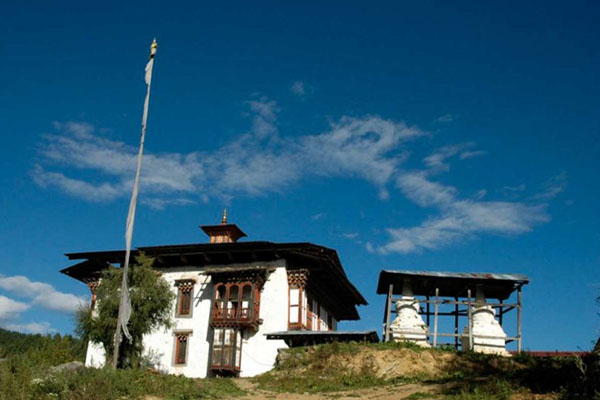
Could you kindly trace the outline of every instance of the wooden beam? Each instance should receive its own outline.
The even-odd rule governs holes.
[[[517,344],[517,351],[520,353],[522,350],[522,328],[521,324],[522,312],[522,296],[521,287],[519,287],[517,291],[517,305],[518,303],[517,310],[517,339],[518,337]]]
[[[472,316],[471,299],[471,289],[467,289],[468,297],[468,328],[469,346],[468,350],[470,351],[474,349],[473,336],[472,328],[473,326]]]
[[[426,322],[428,329],[430,326],[430,297],[428,294],[426,297]]]
[[[455,349],[458,349],[458,329],[459,313],[458,298],[455,298],[456,304],[455,302],[454,321],[454,326],[455,342]]]
[[[439,298],[439,288],[435,288],[435,294],[434,315],[434,330],[433,343],[433,347],[437,346],[438,323],[438,318]]]
[[[390,341],[389,340],[390,325],[391,309],[391,302],[393,291],[393,284],[389,284],[389,290],[387,299],[386,312],[386,316],[385,331],[384,342]]]
[[[504,301],[500,300],[499,315],[499,323],[502,328],[503,322],[503,315],[504,313],[503,302]]]

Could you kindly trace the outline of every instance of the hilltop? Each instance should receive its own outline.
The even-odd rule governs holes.
[[[510,400],[576,398],[589,399],[589,396],[568,396],[568,392],[579,391],[584,383],[582,379],[582,360],[577,358],[540,358],[524,355],[507,358],[470,353],[460,353],[450,349],[424,349],[414,346],[390,343],[371,344],[361,343],[337,343],[286,350],[280,354],[278,366],[271,371],[255,378],[233,379],[220,378],[198,379],[164,375],[148,370],[102,370],[81,368],[70,372],[50,372],[51,366],[75,360],[84,361],[83,343],[78,339],[68,336],[27,335],[0,330],[0,400],[16,399],[105,400],[120,399],[175,400],[211,398],[266,399],[348,399],[352,398],[389,399]]]

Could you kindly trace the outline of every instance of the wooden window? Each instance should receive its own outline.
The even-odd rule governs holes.
[[[240,318],[245,319],[251,319],[252,315],[253,306],[252,293],[252,284],[245,284],[242,288],[241,307],[240,314]]]
[[[178,288],[177,306],[176,315],[179,316],[190,316],[192,311],[194,281],[190,280],[182,280],[180,281],[176,281],[176,285]]]
[[[239,300],[239,285],[234,284],[229,287],[229,291],[227,307],[228,311],[228,318],[238,318]]]
[[[306,321],[306,296],[303,288],[293,284],[289,286],[288,297],[289,301],[288,314],[288,329],[293,330],[300,330],[305,328],[307,324]]]
[[[317,331],[319,330],[319,311],[320,309],[317,301],[313,299],[312,304],[312,313],[311,318],[312,316],[311,328],[312,330]]]
[[[187,361],[187,349],[188,345],[189,333],[177,333],[175,339],[176,343],[175,344],[175,354],[174,361],[175,365],[185,365]]]
[[[320,305],[320,310],[319,317],[320,323],[319,322],[320,329],[318,330],[324,331],[328,331],[329,329],[327,323],[327,311],[321,306]]]
[[[211,368],[217,370],[239,371],[241,364],[241,352],[242,338],[240,330],[231,328],[215,328],[214,331],[213,346],[211,358]]]

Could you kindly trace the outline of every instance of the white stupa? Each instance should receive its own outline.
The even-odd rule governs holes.
[[[409,282],[404,280],[401,299],[396,302],[396,308],[397,316],[390,325],[391,335],[391,340],[398,342],[403,341],[411,342],[423,347],[431,347],[428,341],[429,329],[419,314],[419,302],[415,299]]]
[[[485,297],[483,291],[478,287],[476,291],[476,297],[475,302],[472,306],[472,316],[473,322],[472,326],[473,342],[473,346],[470,346],[468,330],[468,326],[464,328],[461,340],[462,348],[466,350],[471,348],[476,352],[506,356],[510,356],[510,354],[506,349],[506,338],[507,336],[502,327],[495,318],[495,310],[490,306],[485,304]],[[475,335],[480,335],[490,337],[488,338],[479,338]]]

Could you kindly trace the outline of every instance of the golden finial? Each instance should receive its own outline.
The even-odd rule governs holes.
[[[151,52],[151,57],[155,55],[158,47],[157,42],[155,37],[152,43],[150,48]]]
[[[224,225],[227,224],[227,210],[225,207],[224,209],[222,218],[221,223],[222,224]]]

